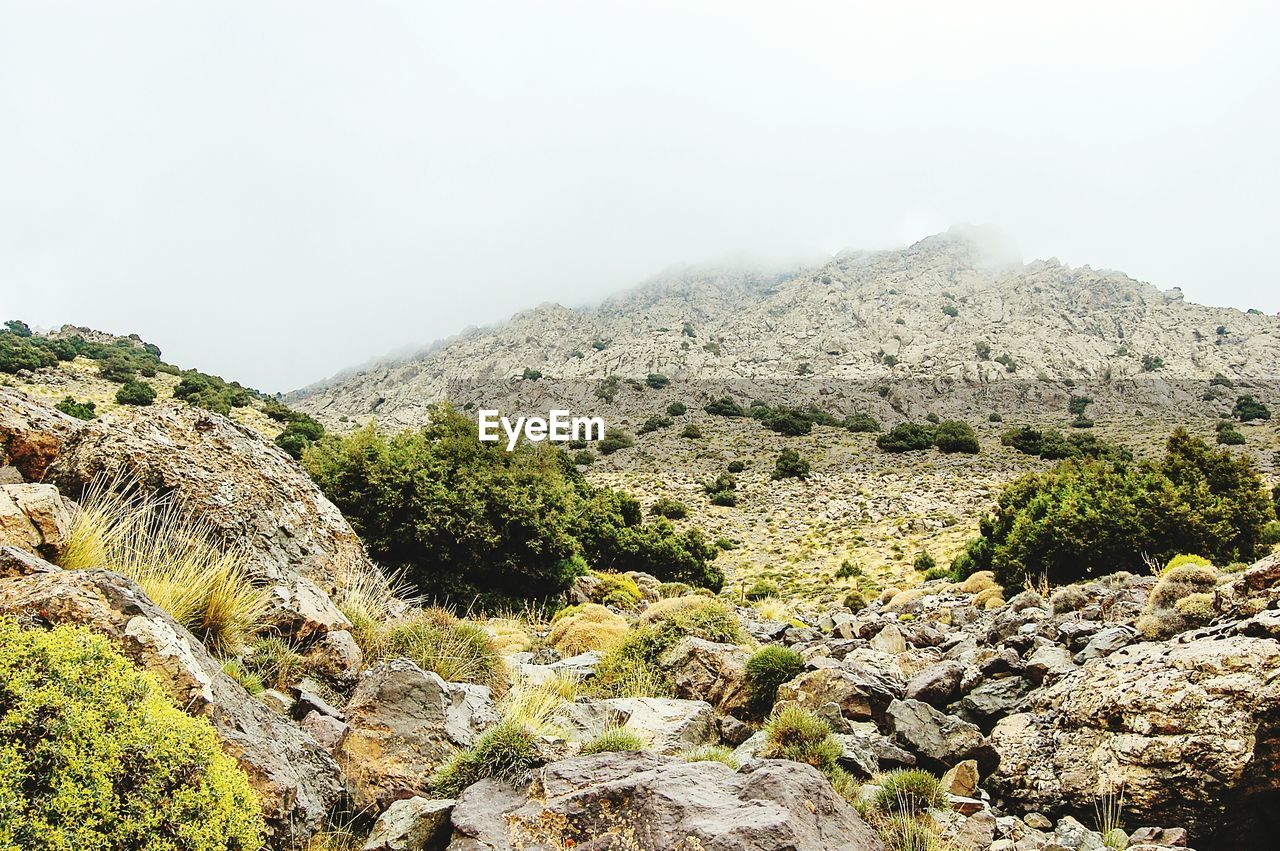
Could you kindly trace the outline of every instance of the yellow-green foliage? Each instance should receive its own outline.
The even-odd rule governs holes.
[[[443,797],[456,797],[466,788],[479,780],[490,777],[513,783],[521,782],[538,763],[537,743],[534,734],[522,725],[505,720],[480,735],[472,747],[455,753],[431,778],[431,783],[437,794]]]
[[[563,737],[564,733],[553,720],[554,713],[560,706],[576,697],[578,682],[570,677],[557,675],[542,683],[535,683],[521,678],[501,699],[500,706],[503,720],[518,725],[540,736]]]
[[[736,771],[740,768],[740,764],[732,749],[721,745],[705,745],[699,747],[686,749],[680,752],[679,757],[686,762],[693,762],[712,761],[721,763]]]
[[[603,650],[615,643],[627,632],[628,625],[625,619],[599,604],[587,604],[565,608],[556,614],[548,640],[563,656],[572,656],[586,651]]]
[[[267,688],[280,689],[298,681],[304,674],[306,667],[306,660],[283,638],[276,636],[267,636],[256,640],[251,644],[242,663],[245,670],[252,676],[256,676],[261,684]]]
[[[59,627],[49,632],[19,629],[13,621],[0,617],[0,848],[9,851],[110,851],[145,848],[151,851],[254,851],[262,846],[263,823],[258,802],[239,766],[220,751],[212,727],[203,719],[190,718],[172,706],[151,678],[134,670],[104,639],[80,628]]]
[[[939,778],[921,769],[898,769],[879,776],[874,784],[879,787],[873,802],[876,809],[883,814],[910,816],[919,815],[932,808],[940,808],[946,805],[947,799]]]
[[[420,610],[383,628],[372,645],[372,656],[377,659],[401,657],[409,659],[425,670],[433,671],[446,681],[486,685],[498,692],[505,687],[504,665],[488,632],[480,626],[458,618],[443,609],[430,608]]]
[[[642,594],[636,582],[630,577],[620,574],[593,571],[591,575],[601,581],[600,586],[593,595],[602,604],[625,610],[633,610],[642,598]]]
[[[608,752],[633,751],[646,749],[648,743],[645,738],[638,733],[623,726],[613,726],[608,728],[582,746],[580,753],[586,755]]]
[[[249,669],[241,660],[234,658],[222,660],[221,665],[223,672],[245,688],[252,696],[257,697],[261,696],[266,686],[261,676],[255,671]]]
[[[741,643],[747,639],[735,612],[713,598],[696,596],[661,600],[651,605],[643,614],[638,625],[610,647],[601,660],[591,687],[597,695],[612,697],[633,696],[670,696],[673,689],[658,664],[660,657],[684,637],[693,636],[710,641],[729,643]]]
[[[1170,559],[1161,572],[1161,575],[1175,568],[1187,565],[1199,567],[1212,567],[1213,565],[1208,559],[1198,555],[1188,554],[1179,554]]]
[[[150,599],[214,650],[235,651],[259,629],[269,600],[265,590],[250,583],[245,570],[247,559],[244,549],[225,543],[208,522],[190,515],[170,498],[123,495],[133,484],[124,479],[99,478],[86,490],[59,563],[68,570],[106,568],[134,579]]]
[[[1210,593],[1193,593],[1177,600],[1175,608],[1178,613],[1191,620],[1198,622],[1207,621],[1212,618],[1215,612],[1214,605],[1214,595]]]
[[[978,608],[991,609],[1001,607],[1005,602],[1002,589],[998,585],[993,585],[974,595],[971,601],[972,605]]]
[[[884,843],[885,851],[951,851],[955,847],[945,841],[932,821],[908,815],[892,815],[873,819],[873,825]]]
[[[789,704],[774,711],[765,725],[766,743],[760,754],[762,758],[778,758],[807,763],[827,773],[836,769],[838,760],[842,752],[841,746],[834,738],[827,723],[817,715],[794,704]]]
[[[963,582],[960,589],[963,593],[970,594],[977,594],[991,588],[999,587],[995,580],[993,571],[978,571],[967,577]]]
[[[365,653],[376,653],[377,645],[386,624],[422,603],[398,573],[387,574],[367,560],[362,553],[347,551],[341,555],[337,573],[334,600],[340,611],[351,621],[353,638]]]

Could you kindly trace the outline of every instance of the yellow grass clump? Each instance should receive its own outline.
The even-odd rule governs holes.
[[[978,594],[991,588],[999,587],[994,578],[994,572],[990,571],[979,571],[972,574],[961,583],[960,589],[963,593],[970,594]]]
[[[59,564],[66,570],[104,568],[132,578],[152,601],[203,641],[213,652],[235,652],[260,629],[269,600],[265,589],[253,583],[247,574],[248,553],[243,546],[227,543],[207,520],[188,513],[173,497],[141,493],[133,480],[118,475],[95,478],[83,495]]]
[[[617,642],[628,630],[627,620],[599,604],[585,604],[572,610],[567,614],[560,616],[554,621],[548,640],[563,656],[571,656],[591,650],[603,650]]]

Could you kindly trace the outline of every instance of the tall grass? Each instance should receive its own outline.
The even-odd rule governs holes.
[[[132,479],[120,476],[99,476],[84,492],[59,564],[67,570],[106,568],[135,580],[150,599],[202,640],[212,652],[236,652],[261,626],[269,599],[266,590],[253,584],[246,574],[247,552],[242,546],[227,544],[208,521],[186,512],[173,497],[142,493]]]
[[[424,603],[398,572],[386,573],[353,549],[341,555],[335,580],[336,588],[334,600],[339,609],[353,623],[352,634],[359,646],[367,653],[376,649],[385,625]]]

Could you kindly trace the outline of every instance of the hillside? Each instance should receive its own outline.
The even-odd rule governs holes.
[[[372,418],[390,430],[422,424],[434,400],[529,414],[556,406],[603,415],[611,426],[636,434],[634,448],[579,458],[590,481],[635,492],[647,506],[662,498],[678,500],[689,510],[683,521],[736,543],[722,558],[735,589],[766,577],[797,596],[837,601],[857,583],[836,574],[848,562],[877,588],[917,582],[914,560],[923,551],[944,565],[957,553],[1004,483],[1050,464],[1002,445],[1000,436],[1011,426],[1029,424],[1095,435],[1143,457],[1157,456],[1175,424],[1210,439],[1241,393],[1252,393],[1274,408],[1280,367],[1280,318],[1199,305],[1118,272],[1068,267],[1056,261],[1008,262],[993,233],[955,228],[899,251],[845,253],[824,266],[781,274],[691,270],[659,278],[586,310],[544,304],[495,327],[468,332],[417,357],[348,374],[289,396],[290,403],[339,430]],[[946,455],[934,451],[889,454],[876,449],[876,436],[819,424],[806,436],[781,436],[752,419],[708,415],[703,406],[727,394],[739,403],[814,404],[836,416],[865,411],[883,427],[937,416],[966,420],[977,431],[981,453]],[[1280,442],[1270,421],[1239,423],[1247,453],[1273,485]],[[736,460],[743,462],[735,506],[714,505],[704,486]],[[808,478],[775,481],[770,476],[779,451],[795,447],[813,466]],[[1087,397],[1091,429],[1070,429],[1072,397]],[[674,403],[688,409],[650,432],[641,425]],[[702,436],[682,437],[690,425]]]

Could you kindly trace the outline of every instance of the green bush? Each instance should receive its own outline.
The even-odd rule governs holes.
[[[286,423],[284,430],[275,438],[274,443],[295,459],[300,459],[305,448],[325,435],[325,428],[317,421],[308,415],[297,412],[290,412],[290,416]]]
[[[580,755],[587,755],[608,752],[639,751],[645,749],[648,743],[641,735],[623,726],[613,726],[608,728],[583,745],[580,750]]]
[[[456,753],[431,777],[431,785],[440,797],[455,798],[469,786],[482,779],[491,778],[513,784],[522,783],[539,763],[536,738],[532,732],[522,725],[511,721],[504,721],[480,734],[472,747]]]
[[[186,370],[181,373],[181,379],[174,389],[173,394],[174,398],[182,400],[193,406],[201,407],[219,414],[228,415],[232,408],[247,407],[258,394],[241,386],[236,382],[226,382],[220,377],[193,370]]]
[[[1219,423],[1216,430],[1216,442],[1221,445],[1244,445],[1246,442],[1244,435],[1236,429],[1230,420],[1224,420]]]
[[[1263,554],[1262,528],[1274,515],[1257,472],[1248,458],[1236,459],[1179,429],[1169,437],[1165,459],[1159,462],[1067,460],[1048,472],[1025,476],[1006,486],[998,498],[995,513],[981,520],[980,535],[952,565],[957,577],[978,570],[993,569],[1001,586],[1014,587],[1043,574],[1055,585],[1068,584],[1094,575],[1122,570],[1141,571],[1146,557],[1163,560],[1181,552],[1203,555],[1220,564],[1254,560]]]
[[[670,417],[654,415],[647,418],[641,426],[635,431],[639,435],[644,435],[672,425],[673,421]]]
[[[648,513],[670,519],[681,519],[687,516],[688,512],[687,507],[681,502],[672,498],[664,496],[655,501]]]
[[[1265,546],[1274,546],[1280,543],[1280,521],[1270,521],[1263,528],[1261,536],[1261,543]]]
[[[682,438],[693,439],[701,439],[703,436],[702,430],[695,424],[691,423],[685,426],[680,435]]]
[[[761,648],[750,656],[745,667],[746,679],[750,690],[752,706],[760,714],[767,714],[773,707],[778,687],[799,675],[805,668],[804,658],[797,652],[788,648],[776,645],[769,645]]]
[[[922,572],[926,572],[936,567],[936,560],[927,550],[923,550],[917,554],[913,561],[913,568],[918,571]]]
[[[119,387],[115,395],[116,402],[123,405],[147,406],[153,403],[157,393],[148,383],[130,378]]]
[[[825,773],[831,772],[838,768],[837,762],[842,753],[842,748],[832,735],[831,729],[826,722],[814,713],[794,705],[788,705],[772,713],[765,725],[766,741],[760,753],[761,758],[787,759],[812,765]]]
[[[959,453],[976,454],[981,450],[973,428],[963,421],[947,420],[938,424],[934,430],[934,444],[942,453]]]
[[[678,401],[674,401],[667,406],[666,412],[670,417],[683,416],[687,411],[687,406],[682,402]]]
[[[877,780],[878,790],[873,800],[873,806],[877,811],[886,814],[918,816],[930,809],[941,809],[947,806],[947,798],[937,777],[922,769],[899,769],[882,774]]]
[[[1055,429],[1043,431],[1027,426],[1009,428],[1002,434],[1001,441],[1003,445],[1008,446],[1024,454],[1041,457],[1047,460],[1061,460],[1071,458],[1097,458],[1122,461],[1132,460],[1132,455],[1128,450],[1109,444],[1090,434],[1072,434],[1068,436]]]
[[[741,406],[736,403],[731,397],[726,396],[712,401],[704,407],[705,412],[712,415],[730,417],[740,417],[744,416],[744,412]]]
[[[989,343],[983,340],[975,341],[975,351],[979,359],[984,361],[989,359],[991,354],[992,349]]]
[[[879,423],[870,413],[859,412],[845,417],[841,424],[843,428],[851,432],[858,433],[872,433],[879,432],[881,427]]]
[[[725,507],[735,507],[738,502],[736,494],[732,491],[718,491],[710,495],[710,504]]]
[[[900,453],[927,449],[934,445],[934,427],[913,423],[900,423],[877,439],[877,446],[884,451],[892,453]]]
[[[806,478],[810,471],[810,465],[808,461],[800,456],[798,452],[790,448],[785,448],[780,453],[775,463],[775,468],[771,475],[771,479],[778,480],[789,478]]]
[[[946,315],[953,318],[958,316],[958,309],[953,305],[947,304],[942,306],[942,312]]]
[[[780,592],[779,586],[773,581],[766,579],[760,579],[753,583],[744,593],[746,600],[758,600],[778,596]]]
[[[726,470],[731,474],[735,474],[743,472],[745,469],[745,462],[736,459],[728,463]]]
[[[1144,355],[1141,360],[1141,364],[1143,371],[1151,372],[1160,369],[1165,365],[1162,357],[1153,355]]]
[[[258,802],[245,776],[232,758],[223,754],[208,721],[187,716],[171,705],[152,678],[136,671],[106,640],[80,628],[59,627],[50,631],[22,630],[11,620],[0,618],[0,847],[38,851],[106,851],[147,848],[162,851],[253,851],[262,847],[263,823]]]
[[[995,362],[1002,364],[1005,368],[1006,372],[1011,373],[1015,373],[1018,369],[1018,362],[1010,355],[1006,353],[995,358]]]
[[[653,389],[661,389],[665,387],[670,383],[670,379],[665,375],[654,373],[649,373],[646,378],[646,384]]]
[[[836,572],[836,578],[851,578],[863,575],[863,568],[855,562],[848,560],[844,560]]]
[[[1255,420],[1269,420],[1271,416],[1269,409],[1262,403],[1258,401],[1250,394],[1238,396],[1233,409],[1236,418],[1243,422],[1247,422]]]
[[[634,438],[626,432],[618,429],[608,429],[604,438],[597,442],[597,451],[602,455],[606,456],[620,450],[634,446]]]
[[[71,396],[67,396],[55,405],[56,409],[71,416],[84,420],[91,420],[95,418],[96,414],[96,408],[95,403],[91,402],[80,403]]]
[[[787,436],[797,436],[807,434],[812,430],[813,420],[805,414],[805,412],[795,408],[778,408],[770,411],[762,420],[763,425],[768,429]]]
[[[543,376],[542,371],[527,367],[523,369],[521,377],[522,380],[531,381],[535,381],[540,380]]]

